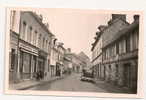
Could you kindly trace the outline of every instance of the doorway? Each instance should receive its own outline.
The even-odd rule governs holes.
[[[124,78],[124,86],[129,87],[130,87],[131,81],[131,64],[130,63],[126,63],[125,65],[124,63],[124,72],[123,70]]]

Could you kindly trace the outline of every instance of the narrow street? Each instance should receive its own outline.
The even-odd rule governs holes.
[[[138,94],[138,68],[139,54],[138,56],[139,48],[139,19],[140,15],[135,13],[128,15],[128,13],[118,14],[114,13],[104,14],[97,14],[98,11],[91,14],[87,11],[78,10],[50,9],[43,11],[44,10],[24,11],[19,11],[11,10],[9,18],[10,22],[9,36],[10,38],[10,46],[8,54],[9,61],[8,68],[8,81],[10,90],[24,90],[57,91],[69,91],[84,92],[119,93],[125,93]],[[81,80],[81,78],[81,72],[83,76]],[[56,20],[52,20],[53,17]]]
[[[81,91],[92,92],[106,92],[106,90],[104,90],[94,85],[93,83],[85,81],[81,81],[80,78],[80,74],[72,73],[74,74],[70,74],[72,75],[66,77],[63,79],[58,80],[51,83],[48,83],[42,84],[38,86],[31,88],[29,89],[32,90],[45,90],[60,91],[79,91],[83,92]]]

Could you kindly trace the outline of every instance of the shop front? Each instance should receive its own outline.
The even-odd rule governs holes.
[[[11,83],[15,83],[17,80],[16,75],[17,71],[18,59],[18,41],[19,35],[16,33],[12,31],[10,31],[10,42],[9,57],[9,82]]]
[[[38,55],[37,48],[34,47],[23,41],[20,41],[19,46],[19,62],[18,60],[19,64],[18,70],[19,74],[19,78],[23,80],[29,79],[33,79],[34,77],[35,72],[36,74],[37,68],[37,57]]]
[[[56,76],[61,76],[61,65],[58,61],[56,64]]]
[[[39,54],[38,59],[38,68],[37,72],[40,72],[42,76],[42,79],[44,79],[45,71],[46,66],[48,66],[47,63],[47,55],[48,55],[45,51],[41,50],[39,50],[38,56]]]

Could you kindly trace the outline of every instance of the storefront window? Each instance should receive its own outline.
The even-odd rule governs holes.
[[[31,58],[30,54],[26,53],[24,53],[23,58],[23,72],[26,73],[30,73],[31,71]]]
[[[11,54],[11,70],[14,70],[15,62],[15,49],[12,49]]]
[[[36,56],[33,56],[34,66],[34,72],[37,72],[36,63]]]

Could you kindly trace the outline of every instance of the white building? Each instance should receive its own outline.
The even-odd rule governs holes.
[[[35,13],[28,11],[12,11],[12,15],[11,22],[12,23],[11,27],[17,31],[19,35],[18,42],[18,50],[17,54],[18,58],[17,63],[17,67],[15,70],[17,73],[17,79],[20,80],[30,79],[34,78],[36,73],[39,71],[43,72],[42,73],[42,77],[43,79],[46,75],[46,71],[48,71],[49,61],[50,60],[49,56],[50,48],[49,50],[52,34],[48,29],[48,27],[41,21],[43,20],[42,16],[39,16]],[[16,19],[18,20],[15,20]]]

